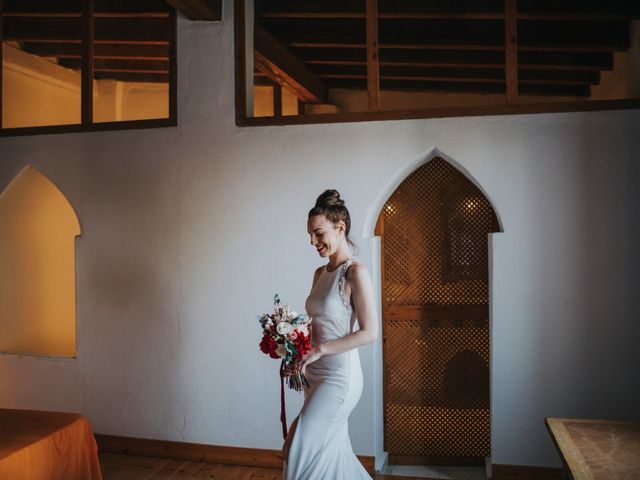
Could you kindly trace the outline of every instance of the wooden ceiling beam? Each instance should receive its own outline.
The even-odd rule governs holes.
[[[81,4],[86,0],[59,0],[55,1],[49,0],[4,0],[4,9],[5,13],[22,13],[53,12],[62,13],[70,11],[81,11]],[[97,14],[107,9],[116,12],[146,12],[169,11],[170,7],[161,1],[155,0],[99,0],[93,9]]]
[[[118,80],[128,82],[160,83],[168,83],[169,79],[169,74],[147,74],[136,72],[104,72],[100,71],[98,72],[94,72],[94,79],[105,79]]]
[[[83,23],[81,18],[69,18],[13,17],[4,19],[4,40],[62,42],[81,42],[83,33]],[[170,18],[95,18],[94,23],[94,34],[95,44],[102,41],[113,42],[168,42],[172,29],[172,22]]]
[[[420,72],[416,71],[394,69],[380,72],[380,80],[427,81],[458,82],[476,82],[505,84],[505,80],[499,71],[476,71],[473,76],[468,76],[460,69],[448,71],[433,70]],[[592,72],[582,75],[571,75],[557,74],[557,72],[531,71],[529,75],[524,76],[519,83],[530,84],[594,85],[599,83],[599,75]],[[367,79],[366,73],[354,71],[328,71],[318,73],[318,77],[336,79]]]
[[[395,91],[420,92],[466,93],[470,94],[475,93],[504,95],[505,85],[500,83],[472,82],[415,81],[401,81],[385,79],[381,79],[381,91],[391,90]],[[569,85],[520,83],[521,95],[568,96],[587,98],[590,94],[590,85]],[[361,90],[365,88],[364,79],[340,78],[327,79],[331,88],[354,89]]]
[[[504,79],[488,78],[481,77],[473,78],[458,76],[453,76],[449,77],[443,76],[404,75],[390,75],[380,74],[380,80],[396,80],[419,81],[464,82],[474,82],[491,83],[504,84]],[[330,73],[326,74],[318,74],[321,78],[344,79],[366,79],[368,75],[360,74],[353,74],[347,73],[337,74]]]
[[[506,96],[507,104],[512,105],[516,104],[518,99],[518,42],[517,31],[518,25],[516,16],[517,8],[516,0],[505,0],[505,58]]]
[[[412,13],[379,12],[378,15],[380,19],[422,19],[427,20],[431,19],[438,20],[501,20],[505,15],[498,13],[482,13],[432,12],[422,13],[418,12]],[[366,19],[366,12],[262,12],[256,17],[260,19],[270,19],[274,18],[281,19]]]
[[[301,62],[263,28],[258,23],[254,27],[254,60],[257,68],[271,78],[274,82],[295,92],[299,99],[307,103],[327,103],[327,90],[321,80],[317,77]]]
[[[170,42],[162,40],[161,41],[155,40],[120,40],[112,39],[110,40],[95,40],[93,45],[105,45],[136,46],[168,46]],[[81,39],[39,38],[34,38],[27,36],[26,37],[7,39],[5,36],[5,40],[14,40],[31,43],[56,44],[80,44],[82,43]]]
[[[517,13],[517,20],[547,21],[579,21],[590,22],[613,21],[628,21],[640,19],[640,12],[632,12],[628,13],[581,13],[577,14],[563,13]]]
[[[378,13],[377,0],[366,0],[366,26],[367,60],[367,85],[368,107],[368,112],[378,112],[380,109],[380,87],[379,83],[380,79],[378,46],[379,42],[378,35]]]
[[[170,70],[161,70],[151,69],[147,70],[128,68],[94,68],[94,72],[108,72],[127,73],[140,74],[159,75],[164,74],[168,75]]]
[[[94,71],[107,71],[112,68],[115,71],[136,71],[148,73],[156,71],[162,73],[168,73],[169,69],[169,61],[164,61],[156,59],[142,61],[130,59],[119,60],[109,59],[99,59],[94,57]],[[81,59],[77,58],[65,58],[59,60],[60,65],[70,68],[79,69],[81,66]]]
[[[8,12],[3,14],[3,17],[8,18],[82,18],[82,12]],[[169,18],[170,16],[169,12],[95,12],[93,16],[95,18],[123,18],[127,19],[132,18]]]
[[[416,91],[425,92],[430,91],[476,93],[488,94],[486,93],[504,94],[504,86],[496,83],[472,82],[412,81],[401,81],[385,79],[381,79],[381,91]],[[341,78],[326,79],[331,88],[341,88],[363,90],[367,87],[365,79]]]
[[[435,20],[502,20],[506,18],[504,13],[445,12],[379,12],[379,19]],[[608,13],[594,14],[546,13],[518,13],[515,17],[519,20],[550,21],[580,21],[589,22],[612,21],[623,21],[640,19],[640,13]],[[272,12],[262,12],[257,15],[257,19],[366,19],[366,12],[330,12],[274,11]]]
[[[479,63],[473,64],[460,62],[454,63],[421,62],[381,61],[378,63],[382,67],[396,66],[394,67],[410,67],[423,68],[427,67],[438,68],[464,68],[475,69],[498,68],[504,68],[504,63]],[[519,62],[518,66],[519,70],[529,70],[533,69],[542,70],[546,69],[557,71],[599,71],[602,67],[594,66],[589,66],[530,64],[529,65]],[[337,65],[360,66],[367,66],[367,61],[347,60],[330,60],[308,60],[304,63],[311,65]]]
[[[479,44],[441,44],[431,43],[417,44],[413,43],[401,44],[380,43],[379,49],[426,50],[448,50],[471,51],[505,51],[505,45]],[[629,48],[622,45],[607,46],[595,45],[525,45],[519,44],[519,51],[536,52],[601,52],[624,51]],[[307,48],[366,49],[366,43],[353,43],[310,41],[292,41],[284,44],[295,48]]]
[[[610,46],[596,45],[538,45],[534,45],[520,44],[518,48],[520,52],[581,52],[585,53],[598,52],[623,52],[627,50],[629,46],[619,45]]]
[[[100,44],[94,46],[94,59],[100,59],[123,60],[158,60],[169,61],[169,53],[168,46],[146,45],[124,45]],[[65,43],[23,42],[22,47],[26,52],[41,56],[54,56],[58,58],[81,58],[82,49],[80,43]]]
[[[220,21],[222,18],[222,0],[166,0],[166,2],[178,10],[190,20],[209,21]]]

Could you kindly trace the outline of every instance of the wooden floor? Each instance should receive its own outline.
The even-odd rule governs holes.
[[[123,480],[178,479],[182,480],[201,479],[234,480],[282,480],[281,470],[251,467],[244,467],[188,461],[173,460],[160,458],[117,454],[111,453],[100,453],[99,456],[104,480]],[[407,477],[380,475],[376,475],[374,480],[420,480],[415,477]]]

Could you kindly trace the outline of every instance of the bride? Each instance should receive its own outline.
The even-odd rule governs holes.
[[[328,258],[328,263],[315,271],[311,290],[305,304],[308,315],[312,317],[311,350],[295,365],[285,368],[283,375],[289,375],[300,369],[311,385],[304,392],[304,404],[299,414],[293,421],[283,447],[283,480],[359,480],[372,478],[358,460],[352,448],[348,432],[348,417],[360,398],[363,386],[363,379],[358,347],[376,341],[378,334],[378,321],[372,284],[367,268],[354,257],[352,251],[353,244],[349,238],[350,216],[338,192],[334,190],[327,190],[318,197],[315,207],[309,212],[307,227],[311,242],[321,257]],[[357,320],[360,329],[353,331]]]

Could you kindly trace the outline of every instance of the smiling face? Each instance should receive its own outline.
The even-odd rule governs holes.
[[[328,257],[336,252],[339,247],[344,240],[345,224],[341,221],[335,224],[327,219],[325,215],[316,215],[309,218],[307,228],[310,238],[311,245],[315,247],[321,257]]]

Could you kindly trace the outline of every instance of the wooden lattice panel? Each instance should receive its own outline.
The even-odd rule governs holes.
[[[441,158],[436,158],[411,174],[394,193],[383,208],[385,277],[384,302],[388,304],[420,305],[425,304],[478,304],[487,303],[488,295],[487,271],[488,266],[487,247],[487,233],[498,230],[497,219],[490,204],[479,189],[457,170]]]
[[[394,193],[385,205],[378,225],[383,247],[383,315],[385,395],[385,448],[390,455],[414,457],[490,457],[488,275],[488,254],[487,233],[498,230],[497,219],[490,204],[479,189],[462,174],[441,158],[436,158],[410,175]]]

